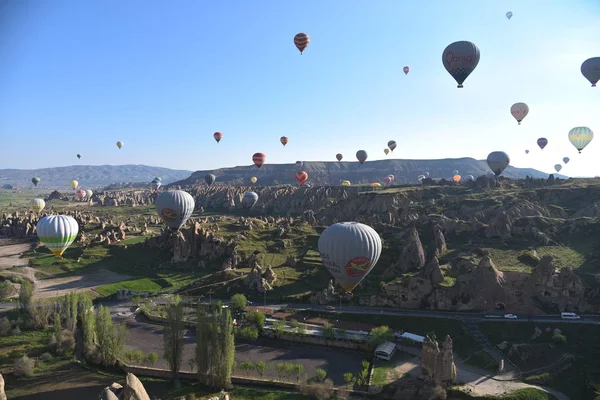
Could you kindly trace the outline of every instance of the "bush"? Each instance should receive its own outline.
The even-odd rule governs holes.
[[[240,338],[251,340],[255,340],[258,338],[259,334],[257,328],[249,326],[237,329],[235,331],[236,336]]]
[[[27,356],[23,354],[23,356],[15,361],[14,366],[14,372],[16,376],[23,377],[21,376],[29,377],[33,375],[33,371],[35,366],[35,362]]]
[[[2,317],[4,318],[0,318],[0,336],[6,336],[10,334],[12,328],[12,324],[8,319],[7,317]]]
[[[45,352],[40,356],[40,360],[44,362],[48,362],[49,361],[53,358],[51,354],[47,352]]]
[[[231,308],[234,310],[244,311],[247,306],[247,301],[246,297],[242,294],[236,294],[231,297]]]
[[[253,311],[255,312],[250,312],[246,313],[246,320],[255,324],[260,332],[262,332],[263,331],[266,318],[265,314],[259,311]]]
[[[567,342],[567,338],[566,336],[559,333],[555,333],[552,337],[551,341],[554,345],[559,346],[565,345]]]
[[[309,384],[300,386],[300,392],[305,395],[309,397],[314,398],[318,400],[327,400],[332,398],[334,394],[334,387],[333,383],[331,379],[328,379],[322,382]]]
[[[327,374],[327,373],[324,369],[318,368],[317,368],[315,372],[315,376],[318,381],[322,382],[324,381]]]

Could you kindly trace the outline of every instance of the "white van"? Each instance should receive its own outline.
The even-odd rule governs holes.
[[[572,312],[562,312],[561,315],[561,319],[580,319],[580,316]]]

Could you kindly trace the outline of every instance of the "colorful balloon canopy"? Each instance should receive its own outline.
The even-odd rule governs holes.
[[[86,191],[82,189],[80,189],[76,191],[76,198],[80,200],[83,200],[86,196]]]
[[[255,184],[257,181],[258,180],[257,177],[251,177],[250,179],[251,183]]]
[[[539,138],[537,141],[538,146],[543,150],[547,145],[548,144],[548,140],[545,138]]]
[[[71,216],[60,215],[58,216],[47,216],[40,219],[36,226],[36,233],[41,242],[56,256],[61,256],[64,252],[76,239],[79,229],[77,221]]]
[[[216,178],[217,177],[213,174],[208,174],[206,175],[205,175],[204,179],[208,186],[212,185],[215,182]]]
[[[512,18],[513,14],[513,13],[509,11],[509,12],[506,13],[506,15],[507,19],[511,20],[510,19]]]
[[[178,230],[184,225],[192,214],[195,206],[194,198],[188,193],[182,190],[169,190],[158,195],[155,200],[155,206],[158,214],[166,225],[170,228]]]
[[[529,109],[527,104],[520,102],[512,105],[510,111],[512,115],[517,121],[520,126],[522,120],[528,115]]]
[[[397,146],[397,143],[393,140],[389,140],[391,141],[388,141],[387,145],[389,149],[393,152]]]
[[[556,164],[555,163],[554,168],[557,173],[560,172],[561,168],[562,170],[562,165],[558,164]]]
[[[339,154],[336,154],[336,158],[339,162],[340,161],[343,159],[343,155],[341,153],[337,153]]]
[[[388,185],[392,183],[392,179],[388,176],[386,178],[385,176],[382,180],[385,184],[389,184]]]
[[[563,160],[564,163],[567,164],[568,164],[568,163],[570,160],[570,158],[568,157],[564,157]]]
[[[86,196],[89,201],[93,195],[93,191],[89,189],[86,189]]]
[[[253,161],[257,168],[261,168],[261,167],[264,163],[266,159],[266,155],[263,153],[255,153],[252,158]]]
[[[161,183],[159,180],[155,179],[151,182],[151,187],[156,190],[160,189]]]
[[[405,74],[406,75],[409,73],[410,69],[408,66],[405,66],[403,69],[403,71]]]
[[[453,181],[458,183],[459,182],[461,181],[461,176],[459,175],[454,175],[452,179],[453,179]]]
[[[576,147],[579,153],[592,141],[593,137],[593,132],[590,128],[586,127],[575,127],[569,131],[568,137],[570,142]]]
[[[318,242],[318,249],[323,263],[337,282],[347,292],[352,292],[356,287],[373,269],[379,260],[382,249],[382,242],[380,237],[374,229],[369,226],[356,222],[342,222],[329,226],[320,236]]]
[[[220,132],[216,132],[213,134],[213,138],[217,141],[215,142],[219,143],[223,137],[223,134]]]
[[[373,182],[369,185],[372,187],[381,187],[381,184],[378,182]]]
[[[304,184],[308,179],[308,173],[304,171],[298,171],[295,176],[296,180],[300,186],[301,185]]]
[[[45,202],[43,199],[39,198],[34,198],[29,201],[30,208],[31,210],[37,213],[41,212],[45,207]]]
[[[364,150],[359,150],[358,152],[357,150],[356,156],[357,160],[362,164],[365,162],[368,157],[368,155],[366,151]]]
[[[351,182],[348,180],[344,180],[341,182],[341,186],[351,186]]]
[[[442,61],[444,66],[450,75],[455,79],[458,84],[458,88],[463,88],[463,83],[467,78],[475,69],[479,62],[480,56],[480,52],[478,48],[474,43],[467,41],[457,41],[447,46],[443,52],[442,57]]]
[[[123,147],[124,143],[122,141],[118,141],[116,144],[119,149],[121,149]]]
[[[501,151],[494,151],[489,154],[487,158],[487,163],[489,167],[496,176],[500,175],[510,163],[510,158],[505,152]]]
[[[305,49],[306,49],[310,42],[310,36],[305,33],[299,33],[294,36],[294,43],[297,48],[300,52],[302,54]]]
[[[600,57],[595,57],[588,59],[582,63],[581,68],[581,72],[586,79],[592,84],[592,87],[596,87],[597,82],[600,80]]]
[[[284,136],[283,135],[280,139],[281,144],[285,147],[286,145],[289,141],[288,137]]]
[[[242,199],[242,203],[244,207],[248,208],[252,208],[257,202],[259,197],[258,196],[255,192],[251,191],[252,192],[247,192]]]
[[[78,181],[74,180],[73,179],[70,183],[70,186],[74,189],[76,189],[77,188],[79,184]]]
[[[41,181],[39,177],[33,177],[31,180],[31,182],[35,185],[33,186],[37,186],[40,182]]]

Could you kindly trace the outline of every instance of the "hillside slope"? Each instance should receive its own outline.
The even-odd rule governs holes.
[[[69,187],[70,180],[77,180],[82,187],[89,188],[100,188],[115,183],[143,182],[148,184],[155,176],[160,176],[164,184],[183,179],[189,177],[192,171],[182,170],[174,170],[166,168],[142,165],[75,165],[71,166],[28,170],[10,169],[0,170],[0,186],[8,184],[22,188],[32,186],[31,177],[39,177],[41,181],[38,187],[57,189]]]
[[[477,177],[491,172],[485,161],[471,158],[459,158],[457,159],[420,160],[381,160],[369,162],[361,165],[357,162],[304,162],[302,169],[309,174],[309,182],[316,184],[337,184],[346,179],[354,183],[367,183],[380,180],[389,174],[393,174],[397,183],[415,183],[418,176],[428,171],[433,179],[442,178],[451,179],[453,170],[458,170],[460,175],[464,177],[471,175]],[[204,175],[212,173],[217,177],[217,182],[231,184],[248,184],[249,179],[254,176],[258,178],[260,185],[273,185],[295,183],[295,175],[297,169],[295,164],[265,164],[258,170],[254,165],[210,170],[196,171],[187,179],[173,183],[179,185],[193,185],[204,182]],[[515,168],[510,166],[504,171],[503,176],[509,178],[524,178],[528,176],[535,178],[547,178],[549,174],[530,168]],[[556,177],[566,177],[555,173]]]

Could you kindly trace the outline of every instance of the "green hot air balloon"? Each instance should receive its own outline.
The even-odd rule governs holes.
[[[171,190],[162,193],[155,198],[155,206],[158,214],[169,228],[179,230],[187,221],[192,214],[195,207],[195,202],[192,196],[187,192],[180,190]]]
[[[207,174],[204,178],[205,182],[210,186],[211,185],[215,182],[216,178],[216,176],[212,174]]]
[[[568,137],[570,142],[576,147],[579,153],[592,141],[593,137],[593,132],[590,128],[586,127],[575,127],[569,131]]]
[[[40,219],[36,226],[37,235],[41,242],[54,254],[58,257],[62,255],[67,248],[73,243],[77,236],[79,229],[78,223],[72,216],[60,215],[58,216],[47,216]]]
[[[258,196],[255,192],[251,191],[246,193],[243,198],[242,201],[243,206],[247,208],[251,208],[255,205],[258,200]]]
[[[360,163],[361,164],[363,164],[366,160],[368,156],[367,152],[364,150],[360,150],[356,152],[356,157]]]
[[[347,292],[351,292],[367,275],[374,268],[380,257],[382,249],[382,242],[380,237],[374,229],[369,226],[356,222],[342,222],[330,226],[322,232],[318,241],[318,248],[322,261],[334,278]]]
[[[510,159],[508,155],[504,152],[500,151],[494,151],[488,155],[487,159],[487,163],[489,167],[496,176],[500,175],[510,163]]]
[[[31,182],[35,185],[33,186],[37,186],[40,182],[41,181],[39,177],[33,177],[31,180]]]

